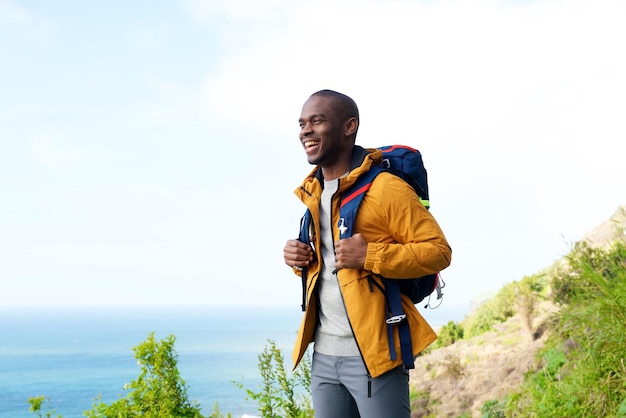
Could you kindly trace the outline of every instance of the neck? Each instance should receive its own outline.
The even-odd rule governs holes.
[[[324,179],[329,181],[334,180],[343,176],[349,172],[350,168],[350,163],[344,165],[332,167],[332,168],[328,167],[326,168],[322,167],[321,169]]]
[[[324,179],[329,180],[334,180],[343,176],[350,171],[352,164],[352,156],[354,148],[354,144],[348,148],[343,149],[337,153],[333,159],[326,164],[320,166],[321,171]]]

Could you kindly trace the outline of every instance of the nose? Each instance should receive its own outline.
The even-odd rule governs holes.
[[[300,135],[302,137],[306,136],[312,133],[313,132],[312,128],[312,124],[309,122],[305,122],[301,124],[301,128]]]

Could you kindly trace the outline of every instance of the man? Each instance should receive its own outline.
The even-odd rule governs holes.
[[[391,360],[385,313],[385,297],[380,290],[382,283],[377,275],[402,279],[420,277],[440,271],[450,264],[451,250],[437,222],[421,203],[412,187],[395,175],[385,172],[377,176],[361,202],[354,226],[355,235],[341,240],[338,226],[341,195],[359,176],[381,160],[381,151],[367,150],[355,145],[359,121],[358,108],[352,99],[338,92],[323,90],[313,94],[304,104],[300,119],[300,139],[309,163],[316,167],[295,192],[312,213],[312,247],[297,240],[288,240],[284,249],[284,261],[299,275],[306,266],[307,272],[305,315],[301,324],[293,354],[294,364],[298,365],[310,342],[314,341],[311,387],[316,418],[372,417],[410,417],[409,378],[400,358]],[[410,325],[413,350],[416,355],[436,339],[436,335],[408,298],[403,296],[402,305]],[[399,340],[395,335],[396,352],[399,352]]]

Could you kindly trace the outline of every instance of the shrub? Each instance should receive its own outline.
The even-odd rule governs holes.
[[[139,377],[123,388],[127,395],[109,405],[98,399],[93,409],[84,413],[88,418],[119,417],[137,417],[142,416],[158,418],[175,417],[201,418],[200,407],[196,402],[190,402],[187,393],[187,387],[179,372],[177,365],[178,356],[174,349],[175,336],[171,335],[160,341],[156,340],[152,332],[146,341],[133,348],[137,362],[141,369]]]
[[[524,416],[560,416],[577,417],[596,416],[609,417],[626,416],[626,366],[623,360],[626,356],[626,338],[623,331],[626,320],[626,247],[622,242],[607,249],[592,249],[583,245],[576,246],[568,258],[568,265],[560,269],[557,276],[553,281],[554,295],[562,307],[553,335],[543,352],[543,365],[537,372],[530,373],[521,389],[510,397],[507,406],[507,416],[519,416],[519,411],[524,411]]]
[[[457,387],[458,381],[466,375],[466,366],[462,362],[459,356],[450,354],[447,354],[441,364],[442,364],[443,368],[442,377],[449,378],[454,384],[455,388]]]
[[[49,406],[50,401],[47,397],[43,396],[38,396],[34,397],[30,397],[27,402],[30,406],[29,411],[34,413],[40,418],[52,418],[52,416],[56,411],[50,408],[50,404]],[[44,406],[44,402],[46,405],[46,412],[43,412]],[[58,414],[57,418],[62,418],[62,416]]]
[[[525,277],[519,282],[515,281],[506,285],[492,298],[488,300],[477,308],[474,314],[465,319],[462,323],[464,330],[464,338],[470,338],[484,333],[493,329],[494,325],[505,321],[517,313],[522,313],[523,326],[527,327],[532,336],[532,324],[536,303],[538,298],[543,296],[547,287],[547,277],[545,273]]]
[[[463,339],[464,334],[464,330],[462,326],[458,324],[453,321],[449,321],[448,323],[441,328],[438,334],[438,338],[434,344],[435,348],[440,348],[448,346],[459,340]]]
[[[492,329],[495,324],[502,322],[514,315],[514,304],[516,289],[516,283],[514,282],[504,286],[497,295],[480,305],[472,315],[463,321],[463,327],[465,331],[465,337],[470,338],[484,333]]]
[[[533,323],[538,301],[542,297],[547,285],[546,274],[537,275],[524,277],[517,286],[517,296],[515,302],[515,308],[520,317],[522,326],[528,336],[531,340],[535,338]]]
[[[110,404],[106,404],[98,397],[92,409],[82,413],[89,418],[137,417],[158,418],[203,418],[198,403],[188,401],[187,386],[181,377],[177,365],[178,356],[174,348],[175,336],[171,335],[158,342],[152,332],[147,340],[133,348],[137,362],[141,369],[138,379],[123,387],[127,395]],[[258,367],[264,382],[259,392],[255,392],[235,383],[239,387],[245,389],[249,397],[259,402],[259,411],[264,418],[284,416],[288,418],[308,418],[313,416],[310,398],[311,362],[310,357],[306,356],[291,376],[287,375],[282,354],[272,340],[259,356]],[[49,400],[45,396],[29,397],[30,410],[40,418],[51,418],[55,411],[49,409]],[[216,402],[213,411],[207,418],[224,418]],[[296,388],[300,388],[300,393],[296,393]],[[228,412],[226,418],[232,417]]]
[[[494,400],[490,400],[485,403],[481,409],[481,418],[504,418],[506,417],[505,413],[505,409],[506,403],[502,401]]]
[[[264,418],[271,418],[284,416],[290,418],[304,418],[313,417],[313,410],[311,406],[311,389],[310,385],[311,377],[311,361],[309,356],[305,356],[292,376],[288,376],[284,366],[284,360],[281,352],[276,346],[274,341],[269,340],[260,356],[258,365],[262,378],[262,383],[258,391],[247,389],[236,383],[237,386],[245,390],[250,399],[258,401],[259,411]],[[298,387],[305,392],[299,396],[296,392]]]

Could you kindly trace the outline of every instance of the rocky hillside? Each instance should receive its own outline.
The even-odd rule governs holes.
[[[416,359],[416,368],[411,371],[411,385],[418,394],[418,400],[412,407],[412,417],[481,417],[480,409],[487,400],[502,398],[521,383],[526,372],[537,367],[536,354],[543,345],[547,336],[544,332],[546,323],[557,310],[556,306],[544,300],[535,311],[531,331],[523,324],[519,315],[514,316],[505,322],[497,325],[489,332],[470,339],[458,341],[450,346],[437,349]],[[602,246],[617,239],[626,240],[626,205],[618,208],[614,215],[585,236],[582,240],[592,246]]]
[[[538,310],[532,335],[524,328],[518,315],[497,326],[491,332],[466,340],[459,341],[450,346],[438,349],[416,359],[416,368],[411,371],[411,385],[420,393],[419,397],[420,401],[412,406],[412,417],[458,417],[465,413],[469,416],[480,417],[480,410],[486,401],[493,399],[500,399],[512,389],[519,385],[527,371],[536,367],[536,352],[543,346],[546,336],[542,331],[550,313],[555,311],[555,307],[546,301]]]
[[[604,246],[613,241],[618,240],[626,241],[626,206],[620,206],[609,220],[605,221],[583,237],[582,241],[584,241],[593,247],[599,247]]]

